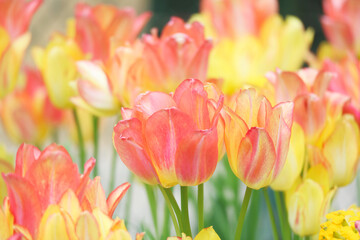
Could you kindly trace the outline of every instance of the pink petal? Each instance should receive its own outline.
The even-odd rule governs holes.
[[[194,123],[188,115],[175,108],[171,108],[158,111],[149,117],[145,126],[145,136],[149,151],[153,162],[157,169],[159,174],[168,175],[175,178],[175,155],[180,142],[187,138],[190,134],[194,132],[196,128]]]
[[[52,144],[43,151],[37,161],[34,162],[26,173],[25,178],[34,185],[39,195],[43,210],[45,210],[49,204],[57,204],[64,192],[70,188],[75,191],[80,181],[77,165],[73,163],[71,158],[67,151],[61,146],[57,146],[56,144]]]
[[[211,50],[213,45],[212,46],[212,41],[208,40],[206,41],[204,41],[204,42],[197,51],[196,54],[188,66],[187,73],[186,77],[196,78],[202,80],[200,81],[205,81],[207,77],[208,68],[209,56]]]
[[[98,208],[105,214],[108,214],[108,206],[106,202],[106,199],[105,192],[101,184],[99,175],[98,177],[97,175],[94,179],[89,181],[86,187],[84,195],[84,198],[81,203],[82,207],[91,212],[92,212],[93,209]],[[87,203],[84,207],[83,205],[84,200]]]
[[[96,163],[96,160],[93,158],[91,158],[85,163],[84,168],[84,173],[81,175],[79,184],[77,187],[76,192],[77,196],[80,201],[82,200],[85,189],[90,178],[89,177],[90,174]]]
[[[25,176],[26,173],[32,164],[37,160],[41,153],[39,149],[34,146],[28,144],[22,143],[17,152],[16,159],[16,161],[15,174],[19,176]]]
[[[210,128],[210,120],[208,108],[208,98],[207,93],[204,88],[204,84],[200,81],[196,79],[186,79],[176,89],[173,97],[179,109],[184,112],[191,116],[193,120],[196,124],[199,129],[206,129]]]
[[[123,184],[119,186],[114,190],[111,192],[107,199],[107,203],[109,211],[108,214],[111,218],[116,208],[120,201],[124,196],[129,188],[130,188],[130,184],[128,183],[123,183]]]
[[[157,174],[151,161],[146,150],[145,143],[142,133],[142,124],[138,119],[132,118],[132,119],[120,121],[114,128],[113,139],[113,143],[122,161],[132,172],[143,180],[147,183],[152,184],[157,184],[158,182]]]
[[[212,175],[215,170],[218,160],[218,142],[217,129],[218,128],[214,127],[210,129],[203,131],[197,131],[193,133],[190,137],[183,140],[179,145],[176,154],[176,158],[175,165],[176,173],[180,186],[194,186],[202,183],[208,180]]]
[[[38,194],[35,186],[25,179],[14,174],[2,174],[3,178],[7,185],[10,204],[10,209],[15,219],[15,223],[24,227],[30,232],[32,236],[36,236],[36,231],[41,219],[42,213],[42,208]]]
[[[274,166],[276,163],[276,152],[271,138],[268,134],[264,129],[255,128],[251,128],[246,135],[242,140],[238,151],[238,166],[240,179],[249,187],[254,189],[258,189],[266,186],[270,184],[272,180],[272,174]]]

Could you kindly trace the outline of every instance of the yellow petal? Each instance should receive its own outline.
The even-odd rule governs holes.
[[[95,218],[92,214],[86,211],[81,213],[77,221],[76,226],[76,234],[79,239],[80,240],[98,240],[100,237],[100,232],[99,227]]]
[[[289,190],[296,180],[300,174],[303,166],[305,151],[305,136],[303,131],[301,127],[297,123],[293,123],[288,154],[285,164],[282,170],[278,176],[271,185],[271,188],[278,191],[284,191]]]
[[[220,238],[215,231],[212,226],[207,228],[202,229],[199,233],[195,238],[194,240],[220,240]]]
[[[81,209],[79,201],[77,197],[74,192],[70,189],[69,188],[63,195],[58,205],[66,212],[70,215],[74,222],[78,218],[80,214],[82,209]]]
[[[338,186],[344,186],[350,183],[354,179],[356,172],[359,159],[359,147],[358,149],[360,138],[359,129],[352,115],[344,115],[337,123],[335,127],[333,132],[324,144],[323,150],[324,154],[330,165],[333,172],[333,185]]]

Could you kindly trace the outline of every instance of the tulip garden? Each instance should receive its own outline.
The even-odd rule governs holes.
[[[30,23],[43,4],[43,0],[0,0],[0,239],[50,240],[96,240],[129,239],[170,240],[267,239],[284,240],[317,239],[360,239],[360,184],[357,175],[360,158],[360,0],[322,0],[323,15],[318,18],[326,38],[315,51],[311,51],[315,30],[308,28],[295,16],[280,16],[278,0],[201,0],[199,12],[186,19],[172,16],[163,28],[144,29],[152,17],[151,11],[139,12],[130,7],[122,8],[110,5],[78,3],[73,11],[73,16],[63,23],[67,31],[53,33],[44,46],[30,46],[31,34]],[[346,202],[350,195],[356,198],[350,203],[339,206],[336,202]]]

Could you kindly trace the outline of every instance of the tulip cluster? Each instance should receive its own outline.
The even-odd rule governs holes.
[[[3,131],[13,143],[20,144],[15,159],[0,145],[0,199],[3,203],[0,209],[0,239],[131,239],[123,221],[113,213],[131,184],[125,183],[114,189],[117,162],[122,162],[131,172],[130,181],[139,180],[146,188],[154,227],[142,223],[135,238],[139,240],[146,234],[150,239],[191,240],[196,229],[195,240],[239,239],[259,239],[257,228],[268,225],[265,219],[259,219],[262,205],[266,205],[275,240],[317,236],[321,239],[360,239],[360,223],[358,210],[354,208],[327,214],[339,188],[349,185],[356,178],[360,156],[360,3],[356,0],[323,0],[324,14],[320,19],[327,41],[319,46],[317,54],[309,51],[315,33],[294,16],[281,17],[277,0],[201,0],[199,13],[193,15],[188,22],[176,16],[171,17],[163,29],[153,28],[148,32],[145,28],[152,15],[149,11],[137,15],[134,9],[101,4],[93,6],[83,3],[76,4],[73,18],[68,20],[66,33],[54,32],[46,46],[35,46],[30,50],[36,67],[22,61],[30,40],[29,25],[32,17],[41,4],[41,0],[0,0],[0,114]],[[113,143],[114,155],[111,165],[94,159],[106,158],[99,139]],[[103,188],[99,166],[108,172],[110,184]],[[160,192],[166,206],[163,219],[158,219]],[[193,223],[192,204],[197,211],[197,227]],[[209,187],[210,194],[204,194],[204,184]],[[104,189],[112,189],[107,198]],[[75,153],[80,154],[78,159],[70,157]],[[170,217],[174,228],[170,230]]]

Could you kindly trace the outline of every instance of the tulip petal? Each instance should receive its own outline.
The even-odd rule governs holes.
[[[177,182],[175,172],[175,155],[180,142],[187,138],[189,134],[195,131],[196,127],[190,116],[175,108],[168,109],[164,109],[157,112],[150,116],[146,122],[145,129],[146,142],[151,153],[151,158],[159,175],[160,181],[163,186],[168,187],[175,185]]]
[[[56,204],[67,189],[71,189],[75,190],[79,183],[80,179],[77,166],[72,160],[67,151],[61,146],[57,146],[56,144],[52,144],[43,151],[37,161],[32,164],[25,176],[34,186],[37,190],[42,203],[43,211],[50,204]]]
[[[142,126],[141,122],[137,119],[133,118],[134,119],[125,120],[121,121],[114,127],[113,142],[117,152],[121,158],[122,161],[133,173],[139,177],[145,182],[149,184],[158,184],[157,174],[152,163],[148,154],[144,148],[145,146],[145,142],[142,135]]]
[[[217,133],[217,129],[218,128],[214,127],[208,130],[197,131],[188,138],[184,139],[179,145],[176,152],[176,157],[175,164],[176,174],[178,181],[181,186],[195,186],[200,184],[208,180],[212,175],[215,170],[218,160],[218,150],[217,146],[218,142]]]
[[[207,92],[205,91],[204,86],[202,82],[196,79],[186,79],[177,87],[173,97],[179,109],[184,112],[191,116],[199,129],[206,129],[210,128],[210,121],[207,102],[208,98]]]
[[[109,211],[108,214],[111,218],[116,208],[120,201],[126,193],[129,188],[130,188],[130,184],[128,183],[123,183],[123,184],[119,186],[114,190],[111,192],[107,199],[107,203]]]
[[[86,211],[81,213],[78,220],[77,220],[75,229],[77,237],[81,240],[96,240],[100,239],[100,232],[98,224],[94,216],[90,213]]]
[[[249,187],[254,189],[258,189],[266,186],[270,184],[272,180],[272,174],[274,166],[276,163],[276,153],[274,145],[272,140],[268,133],[263,129],[255,128],[251,128],[244,137],[241,141],[238,152],[237,166],[238,170],[238,177]]]
[[[16,159],[16,161],[15,174],[19,176],[25,176],[25,175],[29,168],[34,162],[40,156],[41,152],[39,149],[34,146],[27,144],[23,143],[19,148],[17,152]]]
[[[61,214],[59,206],[55,205],[50,205],[46,210],[42,217],[39,229],[38,239],[41,240],[53,239],[56,240],[71,240],[70,236],[68,235],[68,231],[66,222],[62,214]]]
[[[74,192],[70,189],[66,191],[61,198],[59,204],[58,202],[58,206],[62,208],[63,210],[69,214],[74,221],[79,217],[82,210],[78,199]]]
[[[108,206],[106,203],[106,198],[104,189],[102,187],[99,176],[96,176],[94,179],[89,181],[86,188],[83,201],[84,201],[88,204],[85,208],[90,211],[95,208],[97,208],[101,210],[104,214],[108,214]]]
[[[212,48],[212,41],[208,40],[206,40],[200,47],[196,53],[196,54],[189,65],[188,66],[187,73],[186,77],[189,77],[196,78],[203,81],[206,79],[207,75],[206,76],[208,69],[208,64],[209,54]]]
[[[136,100],[133,112],[134,117],[136,117],[142,121],[146,120],[146,119],[154,113],[162,109],[167,108],[175,107],[176,103],[175,102],[171,96],[165,93],[159,92],[147,92],[147,93],[139,95]]]
[[[214,227],[210,227],[202,229],[194,239],[195,240],[220,240],[220,238],[217,234],[213,228]]]
[[[28,229],[30,233],[34,236],[36,232],[39,223],[40,223],[42,208],[36,189],[33,184],[22,178],[14,174],[10,174],[4,175],[3,173],[3,177],[7,185],[10,204],[10,209],[14,216],[15,220],[15,224],[21,225]]]
[[[225,108],[226,113],[225,118],[225,131],[224,136],[226,149],[230,166],[235,175],[238,176],[238,166],[237,162],[238,158],[238,149],[240,145],[242,139],[246,134],[248,130],[248,128],[245,122],[236,114],[230,109],[229,108]]]

